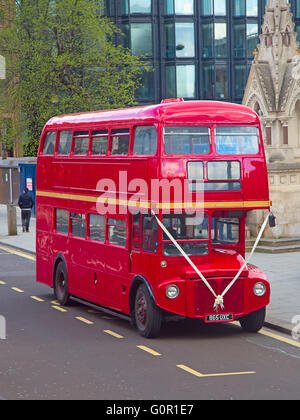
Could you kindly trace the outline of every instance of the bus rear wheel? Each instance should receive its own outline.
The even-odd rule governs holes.
[[[134,314],[135,318],[135,323],[139,333],[146,338],[154,338],[158,336],[160,332],[162,320],[162,315],[161,311],[155,304],[147,288],[143,283],[138,288],[135,298]]]
[[[239,321],[241,326],[245,331],[250,332],[258,332],[263,326],[265,320],[266,312],[266,307],[264,307],[256,311],[252,312],[246,316],[242,317]]]
[[[55,273],[54,284],[54,292],[55,296],[59,303],[63,306],[68,306],[70,302],[70,296],[68,292],[68,276],[67,269],[65,264],[62,260],[57,266]]]

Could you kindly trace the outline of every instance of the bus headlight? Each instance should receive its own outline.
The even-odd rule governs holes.
[[[265,295],[266,291],[266,287],[263,282],[259,282],[254,285],[253,291],[256,296],[261,297]]]
[[[174,285],[171,285],[167,287],[166,292],[166,296],[170,299],[176,299],[178,296],[180,291],[178,286]]]

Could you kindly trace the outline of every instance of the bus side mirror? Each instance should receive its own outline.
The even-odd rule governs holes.
[[[270,228],[272,228],[276,227],[276,217],[271,213],[269,217],[269,224]]]

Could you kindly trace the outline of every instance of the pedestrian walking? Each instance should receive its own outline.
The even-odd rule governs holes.
[[[18,204],[21,209],[22,226],[23,232],[29,232],[29,228],[31,215],[31,211],[33,207],[34,203],[32,198],[29,194],[29,192],[28,188],[25,188],[23,194],[20,195],[18,202]]]

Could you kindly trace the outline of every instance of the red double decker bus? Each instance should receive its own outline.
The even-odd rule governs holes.
[[[226,322],[238,320],[245,330],[257,331],[262,327],[270,295],[270,287],[266,276],[256,267],[245,262],[245,221],[249,210],[270,210],[267,170],[259,117],[249,108],[234,104],[200,101],[167,100],[158,105],[128,109],[67,115],[52,118],[45,126],[41,137],[37,166],[37,280],[52,287],[60,304],[65,305],[72,299],[130,319],[144,337],[158,336],[165,315],[173,314],[178,316],[201,319],[205,322]]]

